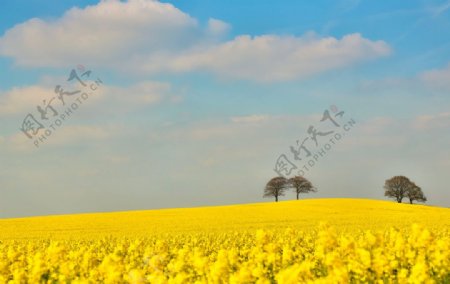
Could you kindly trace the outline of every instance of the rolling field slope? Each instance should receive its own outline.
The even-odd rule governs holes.
[[[106,236],[145,235],[160,233],[206,232],[265,229],[292,227],[298,229],[310,229],[317,226],[321,222],[327,222],[340,230],[383,229],[394,226],[400,228],[408,228],[413,223],[418,223],[426,225],[430,228],[450,228],[450,209],[420,205],[398,204],[394,202],[363,199],[308,199],[310,200],[289,201],[222,206],[138,211],[65,215],[10,219],[0,219],[0,239],[20,239],[48,237],[57,238],[77,238],[84,237],[93,238]]]

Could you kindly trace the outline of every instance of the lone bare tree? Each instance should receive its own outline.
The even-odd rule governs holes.
[[[404,176],[395,176],[385,181],[384,190],[385,188],[385,196],[393,198],[395,198],[398,203],[402,202],[403,198],[407,197],[408,192],[412,190],[415,187],[417,187],[414,183]]]
[[[296,193],[297,201],[299,198],[299,194],[302,193],[316,192],[317,191],[310,181],[305,178],[301,176],[295,176],[289,179],[289,186],[293,188],[295,193]]]
[[[422,189],[413,183],[413,186],[407,190],[406,196],[409,200],[410,204],[413,204],[413,201],[424,202],[428,201],[427,200],[427,199],[422,191]]]
[[[264,191],[264,197],[275,197],[275,201],[278,202],[278,197],[280,196],[284,196],[284,192],[288,189],[289,185],[288,181],[286,178],[282,177],[273,177],[266,185]]]

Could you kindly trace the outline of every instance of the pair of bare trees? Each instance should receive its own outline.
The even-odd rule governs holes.
[[[312,184],[312,183],[305,178],[301,176],[296,176],[288,179],[280,176],[281,177],[275,177],[270,180],[266,185],[264,192],[264,197],[274,197],[276,202],[278,202],[278,197],[284,196],[285,192],[291,188],[293,189],[296,195],[298,201],[300,193],[316,192],[316,188]]]
[[[404,176],[395,176],[385,181],[384,187],[385,191],[385,196],[396,199],[397,203],[402,203],[403,198],[408,198],[411,205],[414,201],[421,202],[426,202],[427,199],[422,191],[422,189],[413,182]],[[272,178],[266,185],[264,191],[264,197],[274,197],[277,203],[280,196],[283,196],[288,189],[292,188],[296,194],[298,201],[300,193],[316,192],[316,188],[312,184],[312,183],[302,176],[296,176],[288,179],[280,176]]]
[[[411,205],[415,201],[422,202],[426,202],[427,200],[421,188],[413,182],[404,176],[394,176],[386,181],[384,186],[385,192],[385,196],[392,198],[395,198],[398,203],[402,203],[403,198],[408,198]]]

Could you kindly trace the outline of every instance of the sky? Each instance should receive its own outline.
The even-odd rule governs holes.
[[[221,205],[273,201],[262,197],[264,186],[273,176],[305,175],[319,191],[300,198],[368,198],[386,200],[383,187],[386,179],[404,174],[422,188],[430,205],[450,207],[448,178],[450,164],[450,1],[366,1],[360,0],[320,1],[153,1],[149,0],[105,1],[2,0],[0,4],[0,171],[0,218],[57,214]],[[281,200],[295,199],[295,193],[287,192]]]

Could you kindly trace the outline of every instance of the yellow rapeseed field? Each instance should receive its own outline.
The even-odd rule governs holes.
[[[0,283],[450,283],[450,209],[419,205],[399,204],[393,202],[358,199],[313,199],[307,200],[211,207],[68,215],[9,219],[0,220]]]

